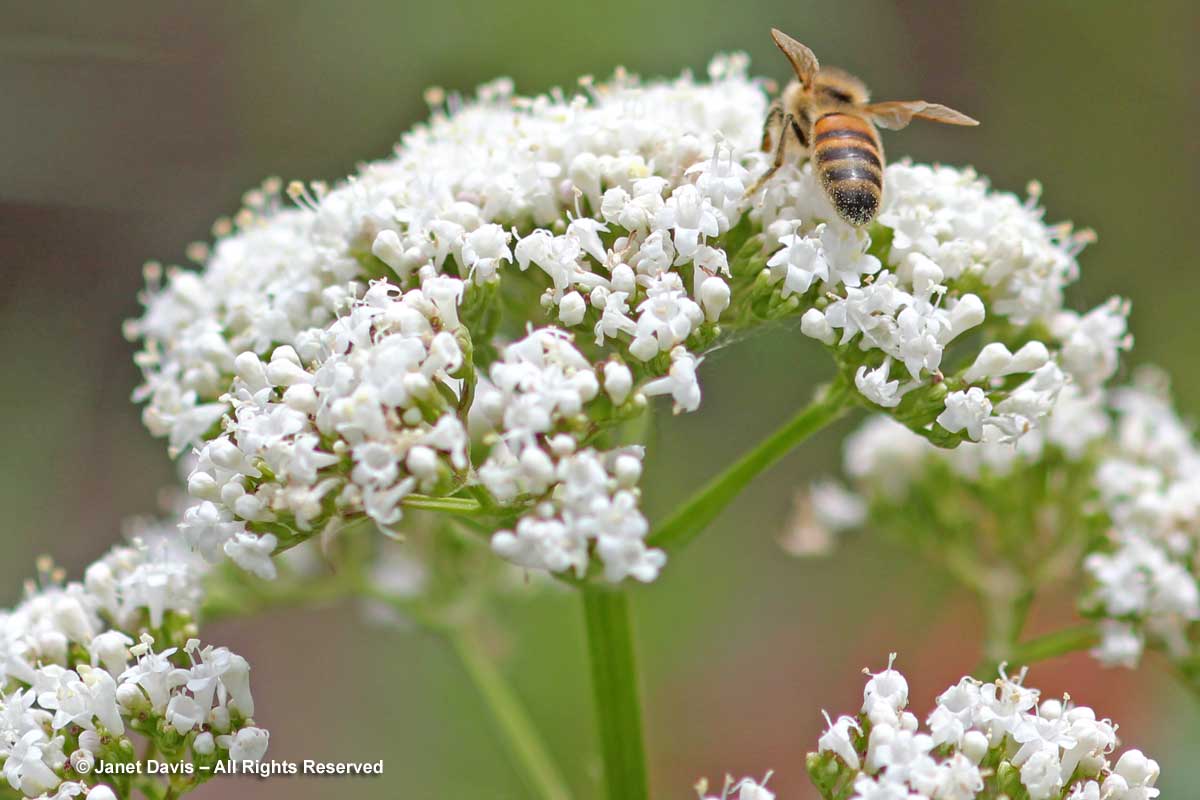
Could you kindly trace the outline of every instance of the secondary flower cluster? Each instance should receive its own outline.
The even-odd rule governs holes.
[[[508,504],[519,497],[532,498],[533,508],[518,520],[515,530],[501,530],[492,537],[493,550],[520,565],[557,572],[572,568],[579,577],[587,573],[590,545],[604,565],[605,576],[612,582],[631,576],[646,582],[655,579],[666,555],[643,544],[649,526],[638,508],[636,484],[641,474],[641,447],[629,447],[603,452],[584,445],[593,427],[608,416],[646,404],[643,396],[632,396],[632,371],[617,359],[595,367],[572,345],[569,335],[555,328],[538,329],[507,348],[490,369],[491,380],[479,383],[476,423],[493,445],[478,471],[480,481],[497,501]]]
[[[467,430],[457,415],[459,380],[454,377],[464,366],[462,344],[456,336],[461,281],[433,276],[419,288],[404,292],[385,282],[375,282],[326,329],[310,329],[293,344],[276,346],[266,363],[251,351],[234,359],[235,374],[226,397],[232,408],[223,433],[205,443],[187,483],[190,494],[204,502],[189,509],[181,529],[191,545],[210,558],[223,551],[245,568],[263,577],[274,577],[275,568],[270,558],[283,536],[310,534],[329,523],[364,513],[385,529],[400,521],[400,502],[408,494],[462,485],[467,467]],[[246,530],[255,522],[266,532],[259,535]]]
[[[30,583],[25,599],[15,608],[0,613],[0,771],[9,786],[24,797],[111,800],[114,788],[126,797],[132,781],[143,778],[124,774],[93,776],[104,765],[136,765],[135,736],[154,742],[160,760],[212,765],[219,760],[259,759],[266,751],[268,732],[254,726],[248,662],[227,649],[200,645],[194,620],[203,594],[200,581],[204,566],[172,535],[160,527],[142,529],[129,545],[119,545],[87,569],[83,581],[64,583],[60,571],[43,562],[39,584]]]
[[[596,558],[608,580],[655,578],[665,557],[643,545],[647,524],[636,506],[640,450],[619,447],[618,429],[660,395],[670,396],[675,412],[695,411],[702,401],[697,371],[707,351],[738,331],[791,315],[801,318],[803,332],[825,343],[858,397],[943,446],[990,436],[1015,439],[1034,429],[1067,384],[1088,390],[1110,375],[1125,341],[1125,306],[1116,300],[1082,316],[1063,308],[1063,288],[1077,277],[1081,238],[1045,224],[1036,203],[993,191],[970,170],[897,164],[888,167],[882,212],[870,229],[854,229],[838,219],[810,166],[785,168],[754,198],[745,194],[768,164],[758,145],[768,99],[739,56],[714,59],[709,79],[644,82],[620,73],[608,84],[585,83],[581,95],[516,96],[505,80],[482,87],[476,99],[435,105],[431,121],[405,135],[392,158],[370,164],[339,186],[291,184],[287,208],[277,180],[249,193],[239,215],[218,224],[216,246],[193,248],[200,270],[149,268],[144,314],[126,332],[140,341],[145,423],[177,453],[195,447],[201,456],[188,488],[201,501],[183,526],[190,543],[211,557],[224,553],[259,575],[272,575],[271,553],[360,515],[393,529],[410,494],[474,501],[496,521],[495,551],[522,566],[584,575]]]
[[[1125,324],[1128,305],[1115,299],[1083,315],[1063,309],[1063,290],[1079,274],[1075,257],[1087,238],[1070,235],[1070,227],[1047,228],[1035,206],[1037,192],[1024,204],[1011,194],[993,192],[970,170],[902,164],[889,167],[884,205],[878,219],[877,242],[856,263],[850,256],[855,250],[852,239],[821,222],[803,239],[794,232],[778,236],[784,247],[768,263],[779,269],[786,265],[785,289],[795,279],[794,291],[805,291],[816,276],[837,286],[833,264],[854,263],[851,273],[840,276],[841,290],[823,284],[824,297],[802,317],[802,331],[834,348],[839,363],[869,403],[884,409],[942,446],[983,439],[986,430],[1010,442],[1036,428],[1068,381],[1088,392],[1115,372],[1119,350],[1129,347]],[[985,345],[971,358],[947,363],[946,351],[958,336],[984,324]],[[767,232],[798,231],[803,227],[792,221],[772,223]]]
[[[1192,431],[1172,409],[1164,381],[1154,372],[1143,372],[1135,385],[1083,395],[1071,387],[1062,393],[1042,429],[1013,446],[991,438],[949,450],[939,450],[888,418],[873,417],[846,440],[844,468],[854,487],[853,494],[832,483],[820,484],[810,495],[814,522],[831,530],[865,525],[904,535],[917,548],[958,561],[960,578],[970,576],[960,565],[972,561],[978,571],[1005,561],[1031,581],[1030,590],[1041,583],[1085,573],[1089,580],[1080,603],[1085,613],[1100,620],[1101,641],[1093,653],[1105,663],[1135,666],[1148,643],[1165,651],[1186,671],[1200,655],[1200,487],[1197,478],[1200,456]]]
[[[845,442],[843,468],[867,501],[875,498],[897,500],[921,489],[926,472],[931,469],[947,469],[957,482],[1014,476],[1032,465],[1049,458],[1060,458],[1072,463],[1082,461],[1109,432],[1111,425],[1104,407],[1104,395],[1100,393],[1081,394],[1074,386],[1063,389],[1043,425],[1014,444],[1004,440],[999,431],[989,432],[980,442],[963,444],[953,449],[936,448],[887,417],[876,415],[868,418]],[[831,520],[839,505],[849,501],[827,494],[830,499],[817,512]]]
[[[1108,663],[1135,665],[1149,639],[1200,681],[1200,453],[1192,429],[1180,419],[1171,405],[1164,382],[1148,373],[1140,385],[1115,391],[1110,404],[1116,416],[1114,442],[1096,467],[1094,481],[1110,527],[1101,547],[1083,562],[1093,584],[1084,602],[1085,610],[1102,618],[1102,640],[1095,654]]]
[[[967,676],[941,694],[923,726],[908,709],[907,679],[890,665],[867,680],[861,712],[832,719],[807,762],[810,776],[823,797],[856,800],[969,800],[977,798],[1027,797],[1034,800],[1146,800],[1157,797],[1158,764],[1137,750],[1125,750],[1114,764],[1110,758],[1117,746],[1116,725],[1085,706],[1076,706],[1067,698],[1042,700],[1038,690],[1023,686],[1023,675],[984,683]]]

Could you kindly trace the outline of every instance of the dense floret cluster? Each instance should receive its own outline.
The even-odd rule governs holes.
[[[844,466],[852,491],[824,482],[809,495],[816,524],[835,529],[865,526],[896,534],[944,563],[975,588],[985,589],[983,572],[1007,568],[1027,582],[1026,590],[1083,574],[1086,578],[1079,603],[1085,614],[1099,621],[1099,642],[1093,653],[1106,664],[1135,666],[1147,644],[1165,651],[1186,675],[1196,675],[1200,638],[1200,511],[1196,478],[1200,458],[1193,432],[1172,409],[1163,377],[1144,370],[1133,385],[1085,395],[1074,389],[1063,392],[1041,429],[1014,446],[990,438],[942,451],[886,417],[873,417],[846,440]],[[973,508],[968,518],[954,509]]]
[[[1111,403],[1115,418],[1114,440],[1095,470],[1095,485],[1110,527],[1104,543],[1083,563],[1092,583],[1084,602],[1085,610],[1102,619],[1102,637],[1096,653],[1105,662],[1133,666],[1148,642],[1166,651],[1188,677],[1200,681],[1200,456],[1192,429],[1181,420],[1173,408],[1162,379],[1148,374],[1140,385],[1115,391]]]
[[[1111,757],[1117,747],[1117,726],[1087,707],[1073,704],[1069,699],[1042,699],[1038,690],[1023,685],[1023,675],[1011,678],[1003,674],[990,684],[966,676],[943,692],[923,725],[908,709],[908,685],[904,676],[890,666],[867,680],[861,713],[830,719],[816,751],[808,756],[808,770],[822,797],[858,800],[971,800],[978,798],[1026,797],[1035,800],[1148,800],[1157,796],[1158,764],[1137,750],[1125,750],[1114,763]]]
[[[115,789],[122,798],[139,782],[159,782],[145,770],[122,773],[152,752],[159,761],[212,767],[219,761],[258,760],[267,750],[268,732],[254,725],[248,661],[223,647],[202,646],[197,638],[196,615],[203,597],[204,562],[189,552],[169,527],[158,525],[141,528],[129,544],[117,546],[87,569],[82,582],[64,582],[60,571],[43,562],[39,583],[30,583],[25,599],[12,610],[0,612],[0,770],[8,786],[23,797],[112,800]],[[198,771],[177,781],[177,789],[208,776]],[[153,750],[135,750],[140,742],[150,742]]]
[[[1017,797],[1032,800],[1150,800],[1158,796],[1159,765],[1136,749],[1126,750],[1113,760],[1118,745],[1117,724],[1068,699],[1043,699],[1039,690],[1024,685],[1024,674],[1009,678],[1002,669],[998,680],[987,683],[965,676],[937,697],[936,706],[923,723],[908,709],[909,693],[907,679],[891,664],[885,670],[868,676],[859,713],[831,718],[825,713],[827,727],[807,761],[808,776],[825,800],[1003,800]],[[736,781],[727,777],[720,795],[709,795],[707,780],[696,786],[700,800],[774,800],[775,794],[767,789],[770,773],[761,782],[749,777]]]

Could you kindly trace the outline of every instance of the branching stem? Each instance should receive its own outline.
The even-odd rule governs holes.
[[[1099,641],[1099,634],[1094,624],[1085,624],[1079,626],[1068,628],[1031,639],[1012,648],[1003,660],[1010,671],[1042,661],[1090,648]],[[1001,662],[986,657],[975,670],[976,677],[987,680],[993,679]]]
[[[468,632],[463,630],[446,631],[447,639],[488,708],[519,770],[538,800],[569,800],[571,794],[554,761],[523,706],[502,673],[488,656],[480,642]]]
[[[754,479],[785,456],[796,446],[840,417],[851,406],[851,388],[840,378],[819,391],[817,397],[780,428],[771,434],[729,468],[705,485],[652,533],[648,540],[648,544],[670,551],[679,550],[699,535],[745,488]]]

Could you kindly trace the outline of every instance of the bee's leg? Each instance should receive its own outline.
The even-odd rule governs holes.
[[[807,151],[809,147],[809,142],[807,137],[798,120],[789,114],[790,125],[791,129],[800,145]]]
[[[811,150],[809,139],[801,125],[798,119],[792,118],[791,127],[794,134],[803,151],[802,155],[798,159],[796,163],[799,166],[809,159]]]
[[[762,152],[769,152],[771,149],[773,127],[778,125],[781,133],[783,128],[782,122],[784,117],[781,103],[777,100],[772,103],[763,125],[762,134],[762,141],[761,148]]]
[[[782,165],[784,161],[789,134],[796,137],[797,141],[803,146],[805,142],[805,138],[801,129],[792,114],[786,114],[783,119],[783,124],[779,133],[773,164],[744,195],[748,197],[758,192],[761,188],[778,170]]]

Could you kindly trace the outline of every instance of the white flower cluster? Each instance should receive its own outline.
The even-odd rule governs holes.
[[[1101,642],[1094,654],[1107,663],[1135,666],[1148,637],[1176,660],[1193,659],[1200,655],[1200,474],[1200,455],[1191,428],[1184,424],[1173,409],[1163,385],[1152,386],[1154,379],[1149,373],[1140,385],[1115,391],[1112,404],[1116,414],[1116,429],[1112,451],[1101,461],[1095,473],[1095,484],[1110,522],[1109,547],[1088,556],[1084,566],[1095,584],[1085,604],[1103,618]]]
[[[960,335],[988,321],[995,340],[982,347],[966,370],[949,378],[941,407],[933,422],[946,432],[978,442],[987,435],[1012,441],[1035,429],[1068,382],[1087,394],[1115,372],[1118,352],[1131,344],[1126,332],[1127,303],[1114,299],[1082,316],[1063,307],[1063,289],[1078,276],[1077,254],[1087,237],[1070,235],[1069,227],[1047,228],[1035,203],[1037,191],[1026,204],[1010,193],[993,192],[972,171],[901,163],[887,167],[885,200],[877,221],[890,238],[883,264],[854,243],[852,234],[820,224],[777,221],[767,228],[784,245],[768,263],[783,274],[785,287],[801,293],[818,277],[825,282],[827,305],[805,311],[801,328],[806,334],[841,349],[855,342],[860,353],[842,358],[853,369],[854,384],[869,402],[886,410],[898,407],[909,392],[942,379],[947,347]],[[1020,338],[1022,346],[1012,353],[1003,341]],[[1027,338],[1032,334],[1046,336],[1045,341]]]
[[[296,345],[276,346],[266,363],[250,350],[237,356],[228,401],[232,407],[222,434],[208,441],[199,451],[198,461],[188,480],[189,493],[202,502],[188,510],[181,528],[189,543],[211,560],[224,552],[244,568],[268,579],[276,574],[271,555],[281,543],[275,533],[256,534],[247,530],[247,522],[268,528],[282,521],[285,531],[310,532],[330,521],[365,514],[385,529],[400,521],[400,501],[408,494],[466,480],[468,440],[465,427],[455,413],[462,382],[451,376],[463,367],[464,355],[455,334],[462,282],[433,275],[418,289],[403,292],[387,282],[376,282],[327,328],[310,329],[296,338]]]
[[[1157,797],[1158,764],[1137,750],[1126,750],[1114,764],[1109,758],[1117,746],[1116,725],[1085,706],[1075,706],[1066,698],[1041,700],[1038,690],[1024,686],[1022,676],[983,683],[967,676],[941,694],[923,729],[917,717],[908,711],[908,683],[889,663],[888,668],[869,677],[864,692],[861,714],[831,720],[809,760],[809,773],[824,797],[845,797],[855,800],[961,800],[1023,796],[1035,800],[1146,800]]]
[[[865,524],[884,525],[897,509],[927,502],[943,507],[954,502],[951,491],[956,485],[987,499],[985,510],[1002,518],[1018,505],[1031,502],[1040,518],[1053,520],[1054,541],[1087,550],[1081,566],[1091,581],[1081,601],[1085,613],[1100,620],[1101,641],[1092,654],[1108,665],[1136,666],[1148,642],[1179,663],[1191,663],[1200,653],[1200,455],[1193,432],[1173,410],[1162,377],[1144,371],[1134,385],[1085,395],[1073,386],[1066,387],[1042,427],[1013,446],[994,434],[951,450],[938,449],[888,417],[873,416],[846,440],[843,467],[855,490],[850,493],[835,483],[823,482],[808,493],[812,518],[830,532]],[[1042,564],[1049,541],[1032,530],[1023,532],[1031,549],[1018,547]],[[1041,469],[1055,489],[1025,495],[1030,476]],[[933,521],[924,531],[934,537],[944,534]]]
[[[1063,308],[1063,289],[1079,275],[1075,258],[1085,238],[1070,235],[1067,227],[1047,228],[1033,200],[1023,204],[1013,194],[991,191],[972,171],[899,163],[887,168],[887,190],[878,222],[890,231],[886,270],[876,261],[859,267],[871,280],[847,279],[844,292],[835,289],[826,308],[811,308],[803,317],[803,331],[827,344],[843,346],[856,340],[860,350],[882,354],[858,365],[853,380],[868,401],[885,409],[898,407],[906,395],[931,377],[942,378],[943,357],[952,340],[988,319],[998,333],[1004,325],[1014,332],[1036,328],[1050,333],[1045,342],[1030,338],[1014,354],[1002,341],[986,344],[948,392],[935,421],[944,431],[978,441],[992,428],[991,436],[1014,441],[1037,426],[1069,380],[1088,393],[1115,372],[1118,351],[1130,347],[1126,331],[1127,303],[1114,299],[1082,316]],[[815,275],[825,277],[830,246],[828,232],[819,224],[803,242],[790,234],[774,258],[816,266]],[[898,362],[904,373],[892,375]]]
[[[588,405],[597,400],[618,408],[631,399],[632,372],[617,359],[595,368],[558,328],[533,330],[527,337],[505,348],[502,358],[491,366],[489,382],[481,382],[475,408],[477,425],[487,428],[493,446],[478,471],[480,480],[498,502],[509,503],[522,496],[531,499],[532,509],[520,517],[514,530],[500,530],[492,539],[493,550],[521,566],[559,572],[572,569],[579,578],[587,573],[590,546],[603,563],[605,578],[614,582],[630,576],[642,581],[653,581],[665,561],[665,553],[645,547],[648,525],[637,504],[637,482],[641,474],[641,447],[628,447],[605,453],[580,444],[596,414],[588,412]],[[644,397],[633,396],[635,403],[645,404]]]
[[[266,751],[268,732],[253,726],[248,662],[225,648],[200,647],[193,619],[202,598],[203,565],[178,544],[178,538],[161,530],[146,529],[130,545],[117,547],[87,569],[83,582],[63,583],[60,572],[43,563],[41,585],[30,584],[26,598],[13,610],[0,612],[0,771],[8,785],[24,797],[111,800],[113,790],[89,777],[97,762],[126,762],[136,758],[129,735],[174,736],[175,752],[186,742],[195,758],[259,759]],[[154,650],[156,642],[183,642],[182,652],[173,645]]]
[[[143,299],[147,311],[140,319],[126,323],[126,336],[144,340],[145,346],[136,359],[146,380],[133,397],[148,402],[142,418],[153,435],[168,437],[173,455],[200,442],[230,408],[219,399],[227,393],[238,353],[249,351],[265,355],[275,343],[292,342],[301,331],[330,323],[350,292],[349,283],[362,273],[358,263],[332,237],[331,220],[321,220],[309,207],[281,208],[278,181],[268,181],[262,190],[249,191],[235,234],[232,222],[220,221],[213,230],[221,236],[210,254],[206,248],[194,248],[205,264],[204,272],[170,269],[164,286],[161,266],[147,266],[148,289]]]
[[[1012,440],[1034,428],[1069,381],[1084,390],[1108,377],[1124,339],[1124,305],[1114,302],[1081,317],[1063,309],[1062,290],[1077,274],[1078,237],[1044,224],[1035,205],[991,190],[970,171],[899,164],[888,167],[884,208],[868,233],[839,220],[809,166],[781,170],[761,197],[744,196],[768,164],[758,145],[768,100],[739,55],[714,59],[709,79],[644,82],[620,73],[609,85],[586,82],[580,96],[517,97],[506,80],[482,87],[474,100],[436,106],[430,122],[406,134],[391,158],[367,165],[339,186],[291,184],[286,191],[299,207],[284,209],[278,180],[248,194],[241,214],[219,225],[214,248],[195,247],[201,270],[150,268],[145,312],[126,332],[140,341],[145,423],[177,452],[196,447],[201,460],[188,485],[200,501],[183,526],[190,543],[210,557],[223,553],[257,574],[272,575],[271,553],[360,514],[387,528],[397,525],[406,495],[469,492],[484,505],[514,504],[519,520],[493,540],[496,551],[524,566],[582,573],[595,553],[609,578],[653,579],[664,558],[644,547],[645,521],[636,507],[637,450],[605,451],[597,445],[608,429],[642,410],[648,397],[670,396],[675,412],[694,411],[702,402],[697,367],[723,335],[788,315],[802,315],[803,331],[829,345],[844,375],[871,402],[943,445],[993,435]],[[982,326],[987,336],[1022,345],[1013,353],[997,340],[964,359],[965,374],[943,374],[947,348],[964,332]],[[468,415],[494,431],[486,453],[472,452],[465,432]]]
[[[988,428],[979,442],[968,442],[949,450],[933,446],[890,418],[880,415],[871,416],[845,441],[843,468],[863,496],[881,494],[891,499],[899,499],[926,473],[929,463],[944,465],[958,479],[969,482],[985,477],[991,479],[1007,476],[1042,459],[1051,452],[1070,462],[1081,462],[1092,447],[1102,441],[1112,428],[1102,393],[1092,392],[1085,395],[1074,385],[1067,385],[1059,394],[1053,407],[1041,426],[1014,443],[1008,440],[998,428]],[[819,514],[828,519],[846,518],[847,514],[837,509],[847,502],[844,496],[827,491],[813,495],[814,501],[828,501],[830,508],[821,507]]]
[[[353,179],[337,188],[289,186],[301,207],[282,209],[277,180],[249,193],[242,213],[217,225],[218,242],[211,252],[198,247],[202,271],[151,269],[144,316],[127,324],[127,334],[145,344],[137,359],[146,380],[136,397],[148,401],[145,420],[152,433],[169,436],[173,451],[198,444],[231,406],[224,398],[236,373],[235,358],[247,351],[264,358],[281,345],[291,345],[314,328],[328,326],[373,276],[408,284],[426,267],[486,285],[514,258],[512,226],[525,233],[514,248],[521,269],[534,265],[547,275],[558,321],[573,327],[590,307],[598,340],[620,338],[643,359],[675,349],[706,319],[718,315],[729,288],[700,281],[691,300],[676,265],[700,258],[702,275],[724,271],[723,254],[701,249],[700,239],[719,234],[712,198],[719,198],[721,226],[727,228],[749,180],[743,167],[726,158],[713,168],[687,173],[725,140],[747,153],[758,134],[766,101],[757,84],[744,76],[744,59],[714,60],[712,85],[690,80],[645,85],[623,78],[584,97],[515,98],[505,80],[481,88],[478,98],[449,114],[437,110],[429,124],[406,134],[392,159],[369,164]],[[628,226],[624,242],[605,246],[603,214]],[[583,216],[579,209],[580,196],[596,216]],[[730,169],[739,177],[731,185],[721,176]],[[663,198],[682,184],[681,196]]]
[[[818,481],[800,497],[804,528],[793,533],[784,545],[798,555],[827,551],[831,537],[844,530],[889,523],[899,508],[914,509],[916,500],[941,508],[954,504],[954,491],[1009,482],[1019,485],[1032,467],[1060,462],[1076,474],[1077,481],[1087,483],[1086,470],[1112,428],[1101,391],[1083,392],[1073,383],[1061,389],[1049,414],[1039,427],[1012,443],[997,426],[985,428],[980,442],[965,442],[953,449],[939,448],[888,416],[872,415],[844,441],[842,468],[852,488],[833,480]],[[1001,515],[1022,502],[1045,501],[1045,497],[1019,498],[1014,488],[1011,492],[985,495],[1011,505],[987,509]],[[913,532],[934,538],[955,533],[938,529],[936,513],[922,517]],[[1077,505],[1077,497],[1061,491],[1051,494],[1052,501]],[[1082,533],[1060,525],[1060,535],[1068,538]],[[898,524],[906,525],[914,521],[906,518]]]

